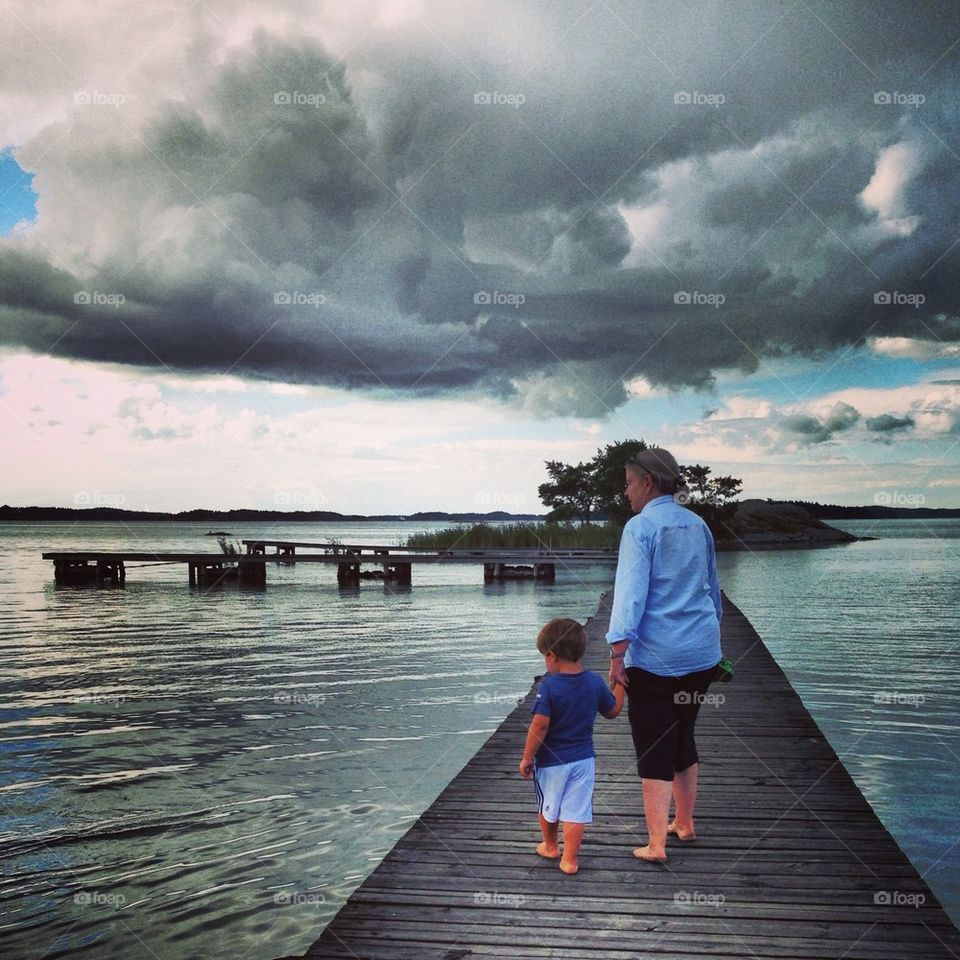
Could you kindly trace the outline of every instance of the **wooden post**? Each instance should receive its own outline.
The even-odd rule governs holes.
[[[93,567],[86,561],[63,560],[55,564],[55,581],[60,584],[88,584],[93,580],[99,584],[100,580],[99,562]]]
[[[547,582],[555,582],[555,564],[543,563],[534,565],[534,578],[538,580],[543,580]]]
[[[338,563],[338,584],[342,586],[351,586],[358,585],[360,581],[360,563]]]
[[[192,561],[188,561],[188,566],[189,586],[197,586],[197,568],[198,564]]]
[[[221,561],[204,561],[199,565],[198,576],[198,581],[201,586],[214,586],[218,585],[222,582],[223,572],[223,565]]]
[[[495,564],[484,562],[484,583],[495,581]]]
[[[239,576],[239,584],[246,586],[256,586],[265,585],[266,581],[266,563],[244,563],[242,562],[238,564]]]

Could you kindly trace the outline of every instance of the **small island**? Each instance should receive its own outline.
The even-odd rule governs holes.
[[[830,525],[812,516],[808,510],[794,502],[775,502],[758,499],[748,499],[738,503],[730,519],[716,524],[714,531],[718,550],[757,549],[776,547],[823,546],[877,538],[871,537],[858,537]]]

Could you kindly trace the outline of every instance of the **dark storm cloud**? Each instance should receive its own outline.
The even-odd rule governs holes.
[[[861,415],[853,406],[843,402],[837,402],[825,417],[802,414],[786,416],[780,422],[780,426],[787,434],[791,434],[802,443],[820,444],[831,440],[836,433],[851,429],[860,419]]]
[[[340,61],[326,54],[320,31],[291,38],[261,31],[249,46],[204,63],[178,97],[154,100],[144,85],[139,114],[77,108],[16,151],[42,195],[39,221],[26,237],[0,241],[0,324],[4,343],[68,356],[295,381],[424,392],[477,389],[543,410],[600,416],[625,400],[624,381],[641,375],[655,385],[709,387],[720,369],[755,370],[763,357],[824,354],[872,336],[959,339],[954,309],[960,193],[955,103],[960,9],[954,3],[807,3],[613,4],[589,12],[568,4],[496,9],[466,6],[428,31],[374,29]],[[783,427],[818,444],[852,425],[844,411],[823,419],[798,417]],[[484,93],[514,101],[474,103]]]
[[[865,421],[866,428],[871,431],[882,433],[901,431],[911,428],[915,425],[915,419],[910,416],[900,417],[890,414],[883,414],[877,417],[867,418]]]

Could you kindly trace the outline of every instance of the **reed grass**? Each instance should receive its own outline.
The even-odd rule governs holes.
[[[444,549],[463,548],[502,548],[527,549],[550,548],[614,549],[618,547],[622,528],[614,524],[554,524],[517,522],[517,523],[492,525],[483,523],[456,526],[434,531],[422,531],[409,536],[405,546],[412,547]]]

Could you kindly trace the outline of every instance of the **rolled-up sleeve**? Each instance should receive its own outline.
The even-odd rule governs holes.
[[[623,532],[620,543],[610,624],[606,637],[608,644],[616,643],[624,640],[635,641],[639,624],[645,609],[650,577],[650,559],[648,551],[638,536],[639,532],[634,525],[628,523]]]

